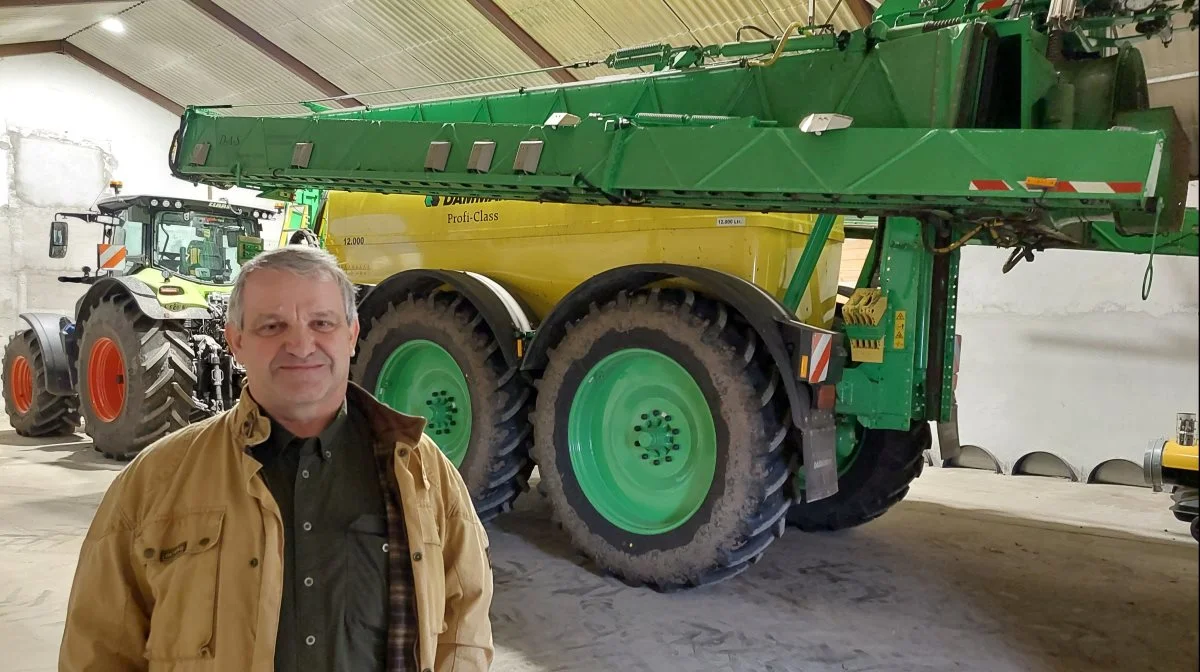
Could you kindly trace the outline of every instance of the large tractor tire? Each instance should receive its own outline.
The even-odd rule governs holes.
[[[128,460],[151,443],[188,424],[193,406],[191,399],[196,382],[190,337],[180,324],[152,319],[143,314],[132,299],[122,296],[111,296],[103,299],[91,312],[82,328],[79,373],[80,406],[85,422],[85,430],[93,440],[96,449],[111,459]]]
[[[24,330],[11,337],[5,349],[3,360],[3,396],[10,424],[19,435],[30,437],[43,437],[69,435],[78,429],[80,422],[77,397],[73,395],[64,396],[54,395],[47,391],[45,363],[41,347],[32,331]]]
[[[923,452],[932,446],[932,434],[928,422],[916,422],[909,431],[859,429],[858,442],[851,460],[839,475],[838,492],[833,496],[813,502],[796,503],[789,511],[787,517],[789,524],[805,531],[834,531],[858,526],[878,518],[907,495],[911,482],[921,474],[925,465]]]
[[[528,416],[534,390],[515,368],[507,365],[496,338],[477,310],[460,293],[439,290],[424,298],[410,294],[373,320],[364,334],[352,372],[352,378],[384,403],[401,412],[425,417],[428,421],[426,432],[461,473],[479,516],[485,522],[512,508],[514,500],[525,490],[533,467],[529,457],[531,433]]]
[[[655,289],[620,296],[579,320],[555,347],[540,382],[534,422],[534,454],[554,515],[577,549],[627,584],[667,591],[724,581],[746,570],[782,532],[789,500],[785,490],[789,469],[785,448],[788,418],[787,403],[779,379],[755,332],[726,305],[685,290]]]

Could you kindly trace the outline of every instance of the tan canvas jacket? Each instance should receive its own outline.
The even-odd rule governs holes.
[[[147,448],[120,473],[104,497],[84,541],[71,593],[60,654],[59,672],[176,671],[271,672],[283,581],[283,528],[279,510],[258,472],[260,465],[244,449],[268,438],[270,423],[247,392],[235,408],[213,418],[183,428]],[[494,656],[489,611],[493,591],[487,537],[455,468],[424,433],[424,419],[396,413],[351,384],[349,394],[367,413],[376,435],[394,439],[395,478],[402,502],[415,582],[420,670],[471,672],[488,669]]]

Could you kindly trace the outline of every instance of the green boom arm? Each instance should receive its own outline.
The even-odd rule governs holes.
[[[1128,48],[1103,59],[1088,53],[1090,32],[1135,19],[1117,3],[1074,12],[1081,22],[1073,31],[1046,31],[1048,4],[1032,2],[1015,17],[1001,0],[950,0],[938,6],[890,0],[865,30],[835,34],[830,27],[793,27],[782,38],[699,48],[654,47],[623,51],[608,59],[613,67],[651,66],[656,72],[615,79],[369,109],[331,110],[296,116],[235,116],[225,109],[187,108],[170,157],[174,172],[183,180],[272,191],[310,187],[388,193],[430,193],[563,202],[914,217],[942,222],[956,235],[988,244],[1142,251],[1160,236],[1182,233],[1186,183],[1187,142],[1172,109],[1146,110],[1145,75],[1138,52]],[[1176,10],[1158,3],[1155,16]],[[713,58],[737,59],[706,65]]]

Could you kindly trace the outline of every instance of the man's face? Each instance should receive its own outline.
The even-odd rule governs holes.
[[[242,293],[243,319],[241,329],[231,323],[226,324],[226,338],[233,353],[246,370],[247,382],[256,401],[272,415],[300,420],[316,418],[337,409],[344,399],[351,357],[359,332],[358,321],[348,325],[341,293],[336,281],[322,276],[302,276],[285,271],[259,270],[248,277]]]

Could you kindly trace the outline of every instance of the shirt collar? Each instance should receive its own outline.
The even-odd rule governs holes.
[[[414,447],[419,441],[427,424],[425,418],[397,412],[376,399],[354,382],[349,382],[343,409],[348,402],[365,416],[374,437],[388,443],[401,442]],[[241,393],[238,403],[233,410],[234,431],[240,432],[246,450],[267,440],[272,431],[272,423],[266,413],[253,398],[247,385]]]
[[[293,443],[299,443],[302,450],[306,452],[312,450],[323,460],[331,458],[333,449],[337,444],[337,438],[348,421],[348,402],[344,399],[341,406],[328,426],[317,435],[313,437],[298,437],[273,418],[263,408],[262,413],[269,421],[269,435],[260,446],[270,448],[272,453],[286,448]]]

